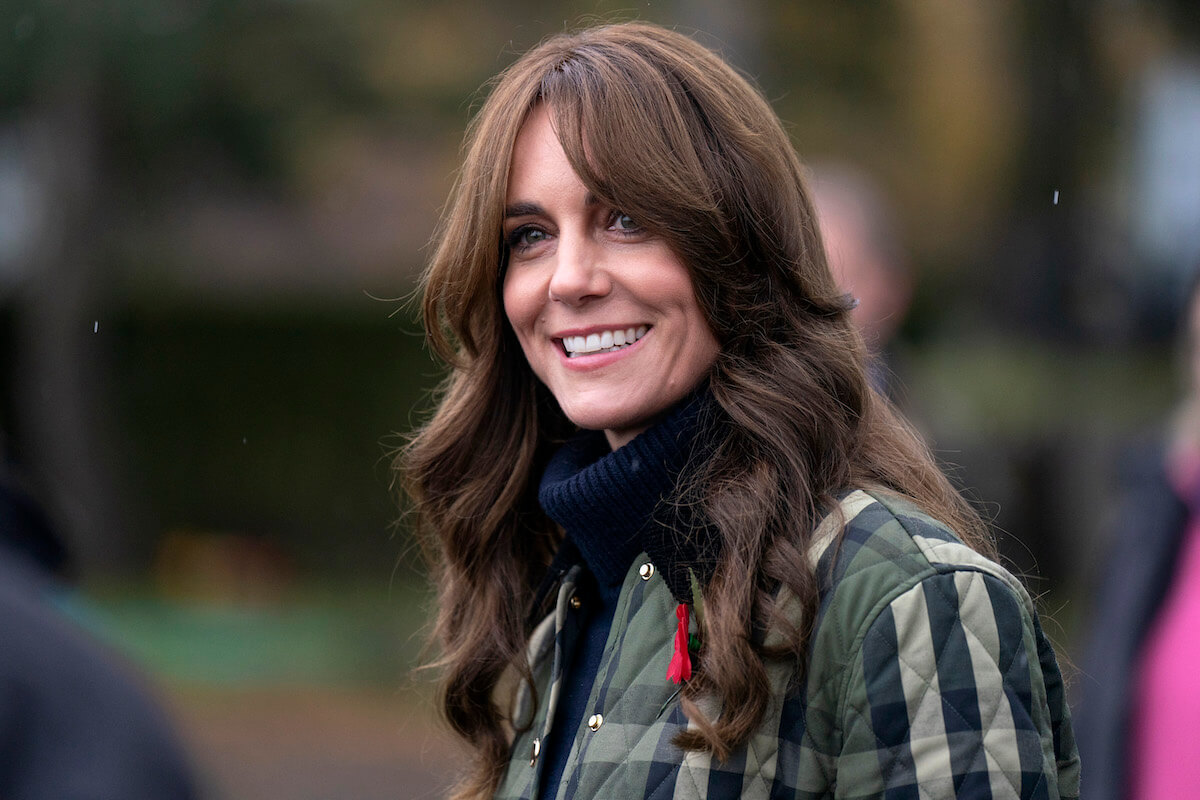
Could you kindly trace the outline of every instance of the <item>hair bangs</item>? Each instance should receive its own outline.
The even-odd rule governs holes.
[[[634,217],[643,227],[675,244],[678,237],[694,235],[694,229],[719,212],[715,187],[698,155],[695,113],[683,87],[670,80],[669,71],[649,61],[644,54],[624,48],[604,48],[580,46],[543,78],[541,98],[549,107],[561,145],[579,178],[599,200]]]

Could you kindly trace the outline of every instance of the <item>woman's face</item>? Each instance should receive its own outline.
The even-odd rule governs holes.
[[[515,142],[506,197],[504,232],[509,254],[503,285],[504,309],[533,371],[551,391],[568,419],[584,429],[603,429],[614,449],[629,441],[697,385],[717,357],[718,345],[701,311],[687,270],[665,243],[643,231],[635,220],[595,199],[574,172],[554,132],[546,106],[540,105],[531,112]]]

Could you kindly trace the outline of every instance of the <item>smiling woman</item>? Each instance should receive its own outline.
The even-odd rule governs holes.
[[[698,385],[714,361],[719,347],[699,306],[688,271],[663,240],[648,233],[629,216],[598,201],[574,171],[554,131],[548,109],[542,104],[533,110],[517,136],[511,160],[504,227],[509,256],[503,282],[504,310],[532,371],[550,391],[567,419],[583,429],[604,430],[613,449],[626,443]]]
[[[444,716],[476,755],[456,798],[691,797],[1077,797],[1079,766],[1058,667],[1025,588],[993,560],[989,532],[941,473],[912,428],[867,384],[864,349],[828,269],[796,155],[776,116],[758,92],[715,54],[680,34],[645,24],[622,24],[552,37],[501,74],[468,132],[467,155],[424,280],[424,309],[430,342],[452,367],[435,412],[398,461],[437,582]]]

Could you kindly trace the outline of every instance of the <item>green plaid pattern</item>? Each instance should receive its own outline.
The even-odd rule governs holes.
[[[900,500],[856,491],[814,532],[811,554],[825,580],[805,691],[787,694],[794,664],[769,663],[772,699],[759,731],[724,764],[704,753],[682,752],[670,742],[689,723],[677,702],[678,688],[665,677],[673,646],[675,601],[657,574],[644,581],[639,558],[628,573],[584,719],[579,720],[561,786],[547,795],[559,798],[727,799],[844,798],[1078,798],[1079,767],[1059,669],[1026,590],[1007,571],[966,547],[943,527]],[[556,609],[530,641],[538,691],[524,691],[513,718],[525,732],[515,737],[512,759],[497,798],[537,798],[541,759],[533,756],[549,729],[562,675],[562,653],[574,645],[566,624],[577,571],[563,578]]]

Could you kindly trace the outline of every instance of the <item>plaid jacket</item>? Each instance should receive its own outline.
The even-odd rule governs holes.
[[[824,583],[805,691],[786,693],[794,664],[767,663],[773,691],[761,728],[726,763],[704,753],[680,751],[671,741],[689,722],[678,703],[678,687],[664,677],[673,649],[675,601],[648,561],[640,558],[627,574],[584,719],[580,720],[556,798],[708,798],[714,800],[733,798],[1078,798],[1079,766],[1059,669],[1026,590],[1009,572],[966,547],[950,532],[906,503],[856,490],[842,502],[842,521],[832,514],[815,530],[811,552]],[[563,680],[562,667],[578,567],[561,582],[555,611],[535,630],[529,647],[537,688],[519,697],[514,719],[519,730],[497,798],[537,798],[541,744],[547,735]]]

